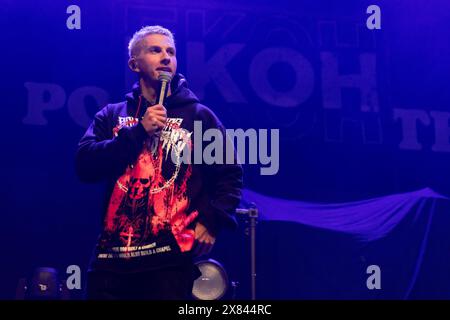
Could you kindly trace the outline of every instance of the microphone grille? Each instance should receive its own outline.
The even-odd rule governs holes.
[[[159,71],[158,81],[159,79],[159,81],[163,81],[170,82],[172,78],[172,74],[169,72],[163,71]]]

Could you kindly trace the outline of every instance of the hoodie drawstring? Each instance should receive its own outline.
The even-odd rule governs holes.
[[[141,106],[142,99],[142,95],[139,95],[139,98],[138,107],[134,118],[137,118],[139,114]]]

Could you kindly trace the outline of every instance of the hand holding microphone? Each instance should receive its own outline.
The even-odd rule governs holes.
[[[141,121],[142,124],[149,135],[153,135],[156,131],[160,130],[164,127],[167,117],[166,109],[162,104],[159,104],[148,107]]]
[[[142,124],[149,135],[153,135],[156,132],[163,129],[165,125],[167,118],[167,112],[163,104],[164,100],[167,95],[168,90],[171,79],[171,72],[160,71],[158,79],[160,82],[160,88],[159,92],[157,96],[158,100],[158,104],[148,107],[141,121]]]

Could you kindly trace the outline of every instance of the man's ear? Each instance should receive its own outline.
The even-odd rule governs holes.
[[[128,60],[128,65],[130,69],[134,72],[140,72],[140,69],[135,58],[133,57]]]

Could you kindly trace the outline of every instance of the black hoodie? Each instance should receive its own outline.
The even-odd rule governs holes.
[[[194,150],[194,121],[201,121],[203,131],[212,128],[218,128],[225,138],[225,129],[213,112],[199,102],[198,98],[188,88],[183,75],[177,74],[171,82],[171,94],[164,102],[168,119],[164,128],[157,136],[149,137],[139,120],[145,112],[149,104],[141,94],[140,87],[136,83],[131,93],[126,95],[126,101],[115,104],[109,104],[96,114],[94,120],[79,143],[76,158],[76,172],[82,182],[107,182],[107,196],[103,219],[103,226],[89,270],[107,270],[121,272],[134,272],[181,264],[191,260],[191,251],[194,239],[193,229],[197,220],[203,223],[211,234],[216,235],[222,227],[236,227],[236,221],[233,214],[241,198],[242,170],[239,164],[191,164],[181,162],[179,150],[184,146]]]

